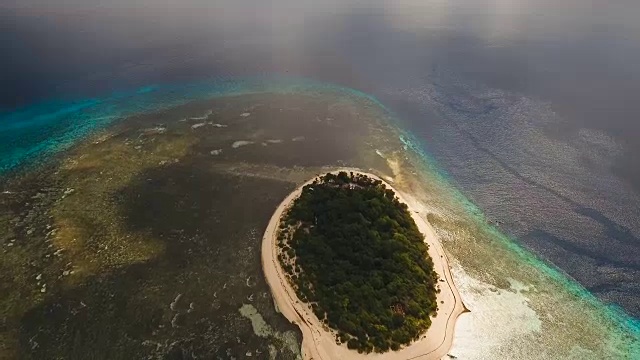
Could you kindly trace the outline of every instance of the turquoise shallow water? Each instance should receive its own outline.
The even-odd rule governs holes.
[[[0,114],[0,174],[24,165],[33,164],[44,157],[65,149],[81,138],[116,121],[136,114],[157,111],[194,101],[219,96],[229,96],[264,92],[293,93],[298,92],[329,91],[366,97],[382,106],[378,101],[368,95],[354,90],[304,79],[264,77],[238,80],[215,80],[181,84],[148,85],[134,90],[113,93],[103,97],[77,100],[55,100],[34,104],[9,113]]]
[[[577,303],[591,310],[591,314],[583,314],[594,316],[596,322],[606,319],[612,326],[605,326],[611,333],[610,351],[625,358],[634,359],[640,358],[640,319],[630,316],[620,307],[616,305],[606,305],[558,267],[541,259],[517,243],[516,239],[502,233],[499,229],[487,222],[486,218],[482,210],[472,202],[460,191],[451,185],[454,181],[449,174],[441,169],[434,158],[426,152],[423,142],[412,133],[404,131],[400,139],[406,149],[418,154],[421,164],[430,180],[434,180],[440,185],[445,187],[449,198],[454,199],[454,208],[459,208],[463,210],[463,216],[480,228],[479,233],[488,236],[513,256],[523,265],[531,266],[554,283],[560,285],[562,289],[575,298]],[[461,346],[460,353],[465,355],[464,346]],[[495,326],[505,326],[498,321]],[[492,331],[489,325],[484,331]],[[486,273],[491,273],[491,269],[487,269]],[[483,331],[475,327],[474,331]],[[582,354],[587,358],[592,358],[591,356]],[[525,302],[532,299],[525,298]],[[475,357],[469,354],[471,358]]]
[[[198,100],[219,96],[227,96],[265,92],[290,93],[324,93],[331,92],[366,100],[384,109],[393,122],[396,115],[374,97],[352,89],[305,79],[287,78],[266,78],[235,80],[214,80],[183,84],[156,84],[129,91],[115,93],[98,98],[75,100],[56,100],[33,105],[0,115],[0,172],[5,173],[27,166],[32,166],[54,154],[69,147],[82,138],[114,122],[135,114],[156,111]],[[401,139],[406,149],[417,154],[425,167],[430,179],[445,187],[458,208],[463,209],[465,217],[482,227],[481,232],[488,234],[503,248],[519,261],[534,268],[560,286],[595,317],[606,319],[610,326],[606,326],[616,347],[625,346],[621,350],[632,358],[640,357],[640,321],[625,314],[619,307],[605,305],[556,267],[541,260],[490,225],[484,219],[483,212],[462,194],[450,185],[451,180],[424,149],[424,144],[413,134],[404,131]]]
[[[564,285],[569,292],[581,298],[595,306],[606,308],[607,314],[629,329],[640,340],[640,320],[627,315],[619,306],[613,305],[606,306],[582,286],[576,282],[572,280],[559,268],[542,260],[516,243],[513,239],[502,233],[496,228],[488,224],[485,229],[492,234],[495,239],[499,239],[502,245],[506,247],[528,263],[542,271],[560,283]],[[446,184],[451,180],[448,174],[437,168],[436,162],[420,145],[420,140],[411,134],[405,132],[401,139],[405,146],[420,155],[428,169],[431,170],[438,180]],[[482,210],[468,199],[463,193],[452,187],[450,189],[458,202],[465,210],[468,215],[472,215],[480,223],[486,223]],[[638,354],[640,357],[640,342],[638,345]]]

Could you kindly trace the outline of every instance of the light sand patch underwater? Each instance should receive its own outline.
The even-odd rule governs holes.
[[[255,334],[264,338],[273,337],[276,341],[280,342],[282,346],[287,348],[294,354],[296,354],[296,358],[301,359],[300,350],[295,334],[291,331],[289,331],[282,333],[275,331],[265,322],[261,314],[257,310],[257,309],[250,304],[243,304],[239,311],[243,316],[251,320],[252,327]],[[277,359],[278,351],[274,346],[275,351],[271,350],[270,353],[270,359]]]
[[[253,141],[239,140],[241,141],[236,141],[232,144],[232,148],[236,149],[237,148],[244,146],[250,145],[254,143]]]

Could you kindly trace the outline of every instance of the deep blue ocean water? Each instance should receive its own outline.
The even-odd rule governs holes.
[[[344,2],[269,2],[211,3],[197,0],[168,4],[149,0],[124,2],[72,1],[49,2],[30,0],[15,4],[0,4],[0,43],[6,55],[0,59],[0,171],[8,171],[50,155],[99,128],[132,114],[156,110],[214,95],[259,91],[265,87],[289,91],[331,83],[372,95],[397,115],[398,121],[438,164],[451,182],[507,234],[534,253],[557,266],[606,303],[619,307],[632,316],[640,317],[640,164],[636,155],[640,150],[640,54],[639,6],[634,1],[618,0],[604,4],[580,1],[508,1]]]

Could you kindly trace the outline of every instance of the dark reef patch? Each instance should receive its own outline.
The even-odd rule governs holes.
[[[268,220],[270,212],[294,185],[284,182],[218,174],[184,164],[148,170],[142,174],[128,187],[118,193],[117,198],[131,231],[148,231],[166,244],[163,255],[146,263],[132,265],[115,272],[86,279],[82,285],[61,293],[55,301],[48,301],[28,312],[22,320],[21,347],[30,350],[35,342],[39,345],[29,352],[35,358],[63,357],[97,359],[140,358],[153,354],[175,355],[179,358],[214,358],[220,355],[240,357],[249,349],[268,355],[268,343],[257,336],[248,337],[248,325],[238,314],[238,303],[251,303],[274,322],[275,316],[268,288],[260,273],[259,251],[262,227]],[[293,328],[281,320],[276,322],[280,328]],[[252,276],[248,286],[246,279]]]

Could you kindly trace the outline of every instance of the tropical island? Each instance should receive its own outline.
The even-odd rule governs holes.
[[[262,252],[263,268],[277,306],[288,319],[299,325],[303,332],[303,353],[306,359],[360,358],[374,352],[386,359],[396,359],[417,357],[433,359],[446,355],[451,345],[454,325],[458,315],[465,311],[451,277],[444,253],[432,230],[390,185],[374,175],[349,170],[328,173],[310,180],[287,197],[276,211],[265,233]]]
[[[341,172],[335,174],[329,173],[304,186],[302,192],[282,219],[278,236],[279,260],[294,288],[299,299],[310,304],[315,314],[322,322],[338,332],[336,340],[359,352],[396,350],[416,339],[428,329],[437,310],[436,296],[438,276],[433,269],[433,264],[423,239],[405,204],[399,202],[393,190],[389,189],[380,181],[361,174]]]

